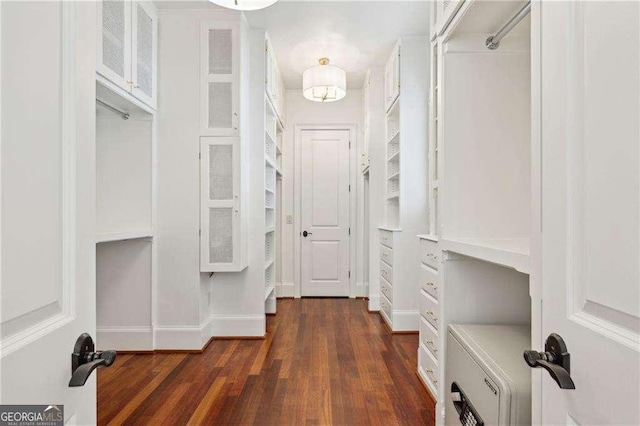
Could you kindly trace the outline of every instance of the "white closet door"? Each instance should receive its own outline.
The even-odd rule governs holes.
[[[133,94],[138,98],[150,106],[156,109],[157,101],[157,35],[158,31],[157,12],[154,6],[147,2],[133,2],[132,7],[132,66]]]
[[[546,371],[539,369],[542,380],[541,392],[542,424],[600,425],[605,424],[640,425],[640,287],[640,151],[639,104],[640,81],[640,4],[636,2],[591,2],[575,0],[570,2],[533,2],[532,21],[540,29],[538,41],[534,38],[534,70],[539,70],[540,121],[536,128],[540,131],[542,240],[540,266],[542,285],[542,338],[554,332],[562,336],[570,354],[570,373],[576,389],[561,389]]]
[[[240,204],[239,199],[240,177],[240,158],[239,139],[230,137],[202,137],[201,143],[201,272],[235,271],[239,268],[241,255],[240,250]]]
[[[239,52],[239,24],[235,22],[203,22],[201,30],[201,88],[202,92],[201,119],[202,135],[215,136],[239,136]]]
[[[97,10],[97,25],[101,30],[98,37],[97,70],[102,75],[127,91],[131,91],[131,2],[120,0],[100,0]]]

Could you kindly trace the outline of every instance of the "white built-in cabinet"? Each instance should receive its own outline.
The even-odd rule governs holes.
[[[201,243],[201,272],[239,271],[245,268],[247,264],[246,251],[241,248],[242,228],[240,209],[241,180],[240,137],[201,137],[200,161],[201,183]]]
[[[267,35],[265,46],[265,90],[267,95],[276,111],[279,118],[284,122],[284,111],[285,89],[278,63],[276,59],[274,50]]]
[[[458,421],[455,413],[444,413],[444,400],[450,396],[450,384],[445,383],[448,324],[501,324],[528,325],[531,321],[532,302],[529,293],[529,239],[531,231],[531,83],[529,17],[506,37],[496,51],[485,48],[485,39],[511,18],[523,5],[517,2],[439,1],[433,3],[435,24],[432,28],[429,107],[429,171],[427,185],[429,192],[429,233],[418,235],[420,259],[414,264],[420,286],[414,294],[419,298],[421,315],[417,372],[425,386],[437,401],[436,425]]]
[[[400,78],[400,71],[401,62],[400,58],[401,52],[401,44],[399,41],[395,46],[385,66],[384,81],[384,87],[385,109],[388,112],[395,102],[400,94],[401,85]]]
[[[240,134],[240,26],[238,21],[203,21],[201,25],[201,97],[200,185],[200,272],[240,272],[248,266],[246,215],[246,205],[243,201],[243,182],[247,173],[243,159],[244,152],[248,136]]]
[[[98,27],[101,31],[98,37],[97,50],[97,71],[99,75],[127,93],[133,94],[137,98],[155,110],[157,103],[157,62],[158,22],[157,11],[154,5],[150,1],[120,0],[101,0],[97,9]]]
[[[464,0],[436,0],[431,3],[430,23],[431,35],[434,36],[444,31],[462,5]]]
[[[362,98],[362,109],[363,113],[362,120],[362,136],[363,140],[360,169],[364,172],[368,171],[370,163],[370,152],[371,130],[371,114],[370,110],[371,94],[371,73],[368,69],[363,83]]]
[[[240,23],[235,21],[204,21],[201,26],[201,136],[240,136]]]
[[[414,266],[419,262],[419,243],[414,235],[428,231],[428,191],[426,185],[428,178],[428,105],[429,83],[428,75],[429,65],[429,43],[427,37],[407,37],[400,40],[394,48],[385,71],[385,101],[392,101],[386,112],[385,123],[385,194],[386,202],[384,226],[379,227],[380,243],[380,313],[391,331],[417,331],[419,327],[419,305],[417,295],[419,288],[419,275]]]

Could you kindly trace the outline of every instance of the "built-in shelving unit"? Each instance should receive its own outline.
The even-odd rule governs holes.
[[[277,113],[269,97],[265,96],[265,194],[264,208],[265,210],[265,267],[264,276],[265,302],[274,295],[276,270],[275,260],[276,248],[276,179],[277,169],[276,164],[277,150],[277,138],[278,118]]]
[[[428,180],[428,124],[425,119],[428,114],[429,79],[425,70],[429,69],[428,41],[427,37],[410,37],[401,39],[393,49],[385,70],[385,88],[384,181],[385,224],[379,228],[380,241],[379,280],[380,314],[392,332],[418,331],[420,322],[419,300],[416,296],[420,287],[420,276],[416,268],[420,246],[415,234],[428,232],[428,191],[425,184]]]
[[[507,41],[491,52],[484,46],[487,36],[523,6],[517,2],[451,2],[436,2],[441,11],[446,11],[451,24],[431,42],[431,56],[429,167],[430,234],[421,236],[421,262],[415,264],[422,274],[422,287],[418,292],[424,306],[420,338],[418,375],[437,401],[436,413],[442,413],[446,398],[450,395],[450,383],[445,383],[447,352],[446,341],[448,324],[530,324],[532,305],[529,290],[529,238],[531,234],[531,110],[530,47],[528,18],[510,33]],[[436,419],[437,426],[452,422],[439,414]],[[443,25],[444,14],[436,20]]]

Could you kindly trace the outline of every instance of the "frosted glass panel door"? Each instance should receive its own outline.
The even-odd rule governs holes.
[[[135,2],[132,6],[132,32],[133,36],[132,43],[132,66],[133,94],[147,104],[155,108],[157,103],[157,83],[156,75],[157,53],[157,37],[158,27],[156,10],[147,3],[141,2]]]
[[[98,58],[97,71],[104,76],[126,90],[130,90],[131,74],[131,2],[120,0],[101,0],[97,9],[98,28],[101,28],[101,33],[98,38]]]
[[[239,29],[238,23],[232,22],[204,22],[201,29],[201,88],[202,92],[201,119],[202,134],[212,136],[239,136]]]
[[[240,183],[239,138],[217,137],[202,137],[201,143],[201,272],[214,272],[239,270],[240,260],[240,214],[239,189]]]

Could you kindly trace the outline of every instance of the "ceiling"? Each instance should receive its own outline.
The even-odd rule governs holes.
[[[362,1],[358,0],[325,1],[321,0],[281,0],[267,9],[245,13],[251,27],[267,29],[287,89],[299,89],[302,84],[302,72],[307,68],[318,64],[318,58],[328,57],[333,65],[341,66],[347,72],[347,83],[349,88],[361,88],[367,68],[374,66],[384,66],[397,39],[403,36],[428,35],[428,15],[429,3],[425,0]],[[194,9],[213,10],[219,8],[204,0],[185,1],[155,0],[156,6],[165,9]]]
[[[428,35],[428,14],[429,4],[425,1],[323,1],[319,0],[297,1],[281,0],[273,6],[263,10],[245,13],[251,27],[267,29],[287,89],[301,88],[303,71],[307,68],[318,64],[318,58],[328,57],[333,65],[339,66],[346,70],[348,87],[355,88],[361,87],[367,69],[372,66],[384,66],[397,39],[402,36]]]

